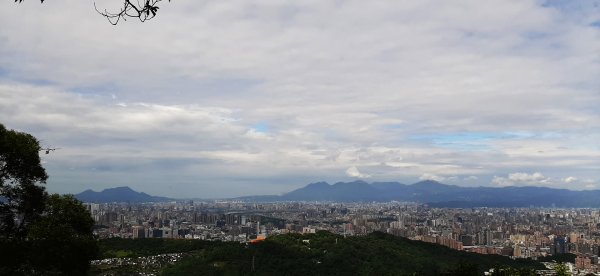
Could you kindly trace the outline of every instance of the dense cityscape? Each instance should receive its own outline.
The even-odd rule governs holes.
[[[135,204],[98,204],[90,203],[86,204],[97,225],[95,232],[102,239],[115,237],[136,239],[149,238],[194,239],[215,241],[256,242],[270,236],[289,233],[313,233],[322,230],[345,236],[359,236],[378,231],[425,242],[439,244],[453,249],[482,254],[494,254],[508,256],[512,258],[531,258],[536,259],[557,254],[572,253],[577,255],[574,263],[569,266],[572,270],[588,273],[599,272],[598,253],[600,246],[600,210],[594,209],[510,208],[467,208],[463,209],[433,208],[421,204],[397,202],[381,203],[337,203],[299,202],[257,203],[233,201],[183,201],[177,202]]]

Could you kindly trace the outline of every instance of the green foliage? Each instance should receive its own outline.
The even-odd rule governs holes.
[[[538,258],[538,261],[543,262],[555,262],[564,263],[566,262],[575,263],[575,261],[576,255],[572,253],[562,253],[560,254],[549,255],[547,256]]]
[[[26,183],[45,182],[48,177],[44,169],[41,165],[39,155],[39,151],[41,148],[37,139],[31,135],[26,133],[6,129],[1,123],[0,126],[0,186],[8,182],[15,184]]]
[[[33,223],[30,228],[28,240],[32,245],[34,250],[30,254],[33,266],[40,270],[45,271],[45,274],[59,274],[63,273],[72,274],[84,274],[89,268],[89,260],[93,258],[97,255],[97,245],[92,233],[94,222],[90,215],[81,203],[71,195],[63,195],[53,194],[47,199],[45,211],[39,220]]]
[[[47,195],[43,186],[37,185],[45,182],[48,177],[40,161],[39,152],[41,148],[37,139],[29,134],[7,129],[0,123],[0,249],[0,275],[85,275],[89,267],[89,260],[96,255],[96,242],[92,234],[93,220],[82,204],[71,196]]]
[[[558,263],[554,266],[554,270],[556,274],[556,276],[568,276],[572,275],[568,272],[568,270],[567,266],[563,263]]]
[[[478,265],[473,263],[460,262],[456,267],[450,269],[446,272],[441,274],[443,275],[448,276],[478,276]]]
[[[453,250],[439,245],[405,239],[382,233],[373,233],[364,237],[351,237],[347,238],[323,231],[315,234],[289,234],[270,237],[262,242],[242,247],[227,243],[195,253],[177,263],[166,268],[161,273],[165,275],[323,275],[479,275],[493,266],[508,268],[516,274],[496,274],[499,275],[529,275],[533,269],[544,269],[542,264],[531,261],[514,261],[506,257],[494,255],[483,255]]]
[[[91,230],[93,225],[93,221],[83,206],[71,196],[62,196],[54,194],[45,201],[46,210],[40,215],[39,219],[30,224],[27,239],[1,239],[2,257],[0,257],[0,275],[85,275],[89,268],[89,260],[97,256],[97,246]]]
[[[93,239],[92,232],[94,225],[94,221],[83,205],[71,195],[63,195],[53,194],[47,198],[45,211],[40,219],[31,225],[29,236],[30,239]]]
[[[37,139],[29,134],[7,129],[0,123],[0,237],[7,239],[24,239],[27,234],[27,225],[38,218],[44,207],[44,202],[46,195],[44,188],[39,186],[35,183],[44,183],[48,177],[44,169],[41,165],[39,154],[40,147]]]

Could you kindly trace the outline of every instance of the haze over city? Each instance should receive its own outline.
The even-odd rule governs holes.
[[[50,176],[46,187],[49,192],[72,193],[125,185],[150,194],[173,197],[222,197],[283,193],[316,181],[397,181],[408,184],[427,179],[462,186],[539,186],[574,189],[600,189],[600,1],[421,1],[384,3],[359,1],[177,1],[161,6],[159,17],[141,24],[128,21],[113,27],[94,11],[92,1],[25,1],[16,9],[11,0],[0,4],[0,118],[5,127],[33,134],[44,146],[58,149],[43,157],[43,164]],[[100,9],[122,5],[118,2],[97,4]]]

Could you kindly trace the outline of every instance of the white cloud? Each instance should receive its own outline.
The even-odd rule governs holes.
[[[448,178],[440,176],[427,173],[425,173],[419,177],[419,180],[433,180],[439,182],[444,182]]]
[[[541,1],[529,0],[440,2],[432,1],[367,3],[359,0],[283,2],[226,1],[179,1],[163,5],[157,18],[143,24],[131,20],[115,27],[96,14],[91,1],[59,2],[41,5],[30,0],[16,6],[9,1],[0,4],[0,116],[7,126],[31,132],[47,143],[64,148],[49,159],[51,178],[49,188],[60,185],[59,192],[78,192],[92,185],[127,184],[125,179],[135,179],[163,193],[219,194],[219,187],[241,194],[289,191],[298,182],[323,180],[338,181],[347,168],[358,167],[372,174],[371,179],[410,182],[425,176],[452,181],[491,182],[495,185],[549,185],[583,189],[584,181],[567,180],[574,174],[580,179],[600,179],[598,92],[598,54],[600,29],[589,24],[599,20],[593,6],[582,10],[540,5]],[[253,127],[259,121],[269,126],[267,133]],[[95,174],[87,174],[86,167],[97,169]],[[74,11],[71,16],[62,16],[66,9]],[[174,188],[160,189],[168,181]],[[80,179],[94,179],[90,185]]]
[[[370,175],[361,173],[355,166],[351,167],[346,170],[346,175],[350,177],[361,178],[367,178],[371,177]]]
[[[545,176],[538,172],[536,172],[531,174],[523,173],[513,173],[509,174],[508,179],[512,181],[519,182],[530,182],[545,183],[549,181],[549,178],[545,177]]]
[[[553,183],[552,179],[545,176],[539,172],[535,172],[530,174],[528,173],[517,172],[515,173],[511,173],[506,177],[502,177],[494,176],[492,180],[492,184],[499,186],[527,185],[540,186],[548,185]]]
[[[439,182],[450,184],[470,184],[475,181],[478,180],[478,176],[467,176],[465,177],[453,175],[439,175],[428,173],[423,173],[420,177],[419,175],[419,180],[433,180]]]
[[[579,180],[575,177],[570,176],[565,178],[562,180],[566,183],[572,183],[577,181]]]
[[[475,181],[479,179],[477,176],[469,176],[464,179],[466,181]]]

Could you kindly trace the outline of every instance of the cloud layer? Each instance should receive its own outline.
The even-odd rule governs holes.
[[[461,185],[534,185],[584,189],[600,182],[600,78],[600,35],[598,6],[517,0],[492,2],[464,1],[449,3],[435,1],[366,3],[362,1],[178,1],[162,6],[156,19],[142,24],[130,20],[114,27],[95,14],[91,1],[8,4],[0,4],[0,119],[5,126],[33,133],[48,145],[62,148],[44,158],[51,177],[48,188],[52,191],[69,192],[124,185],[160,195],[210,197],[284,192],[316,180],[338,181],[369,177],[370,182],[395,180],[410,183],[426,178]],[[66,9],[73,11],[72,16],[63,16]]]

